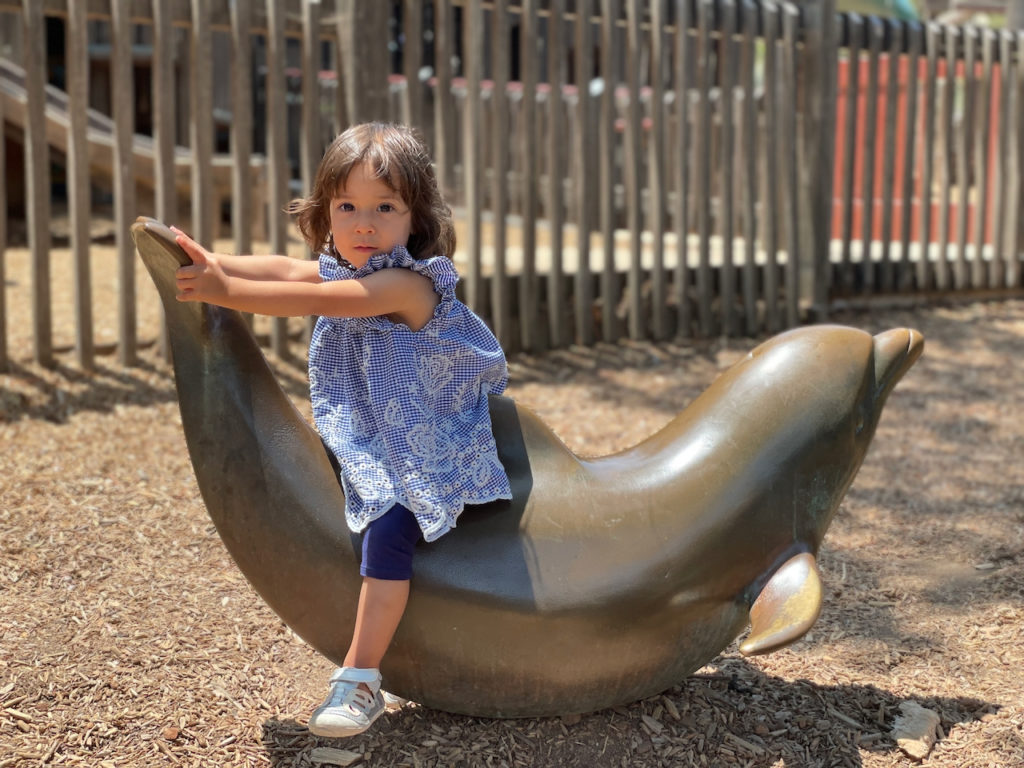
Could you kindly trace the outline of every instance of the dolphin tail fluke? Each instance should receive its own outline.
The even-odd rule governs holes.
[[[766,654],[786,646],[798,640],[812,628],[820,613],[822,602],[822,587],[815,559],[812,554],[805,552],[791,557],[775,572],[762,590],[750,609],[751,631],[738,650],[745,656]]]

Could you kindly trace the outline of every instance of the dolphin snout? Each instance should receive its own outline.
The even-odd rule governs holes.
[[[874,360],[876,391],[877,397],[886,395],[921,355],[924,347],[924,337],[919,331],[908,328],[898,328],[874,335]]]

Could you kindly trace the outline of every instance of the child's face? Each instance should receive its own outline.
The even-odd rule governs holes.
[[[344,185],[339,188],[331,202],[331,228],[336,248],[340,254],[358,268],[364,265],[373,254],[392,251],[395,246],[407,246],[411,231],[411,212],[398,193],[390,188],[383,180],[374,177],[372,171],[362,162],[352,168]]]

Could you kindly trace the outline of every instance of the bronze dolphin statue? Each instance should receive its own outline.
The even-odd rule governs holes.
[[[784,333],[759,346],[725,373],[661,431],[630,450],[596,459],[579,459],[530,411],[501,396],[491,401],[493,429],[515,498],[467,510],[453,533],[419,549],[409,606],[382,668],[387,689],[433,708],[476,716],[513,717],[582,713],[633,701],[667,689],[713,658],[753,622],[743,653],[764,653],[802,637],[818,617],[822,596],[814,558],[831,519],[863,460],[886,397],[924,349],[921,334],[905,328],[874,335],[846,327],[815,326]],[[166,311],[184,430],[202,497],[232,557],[269,606],[316,650],[338,663],[347,649],[359,590],[358,543],[345,527],[342,491],[320,440],[280,387],[241,315],[218,307],[175,301],[174,270],[189,260],[163,224],[142,218],[131,228],[137,247],[160,292]]]

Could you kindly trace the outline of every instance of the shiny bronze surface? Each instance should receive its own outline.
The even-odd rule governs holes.
[[[814,558],[830,521],[863,460],[886,397],[924,349],[920,333],[902,328],[874,336],[845,326],[813,326],[779,335],[751,351],[663,429],[633,449],[591,461],[578,458],[530,411],[501,396],[492,399],[492,423],[515,499],[466,510],[454,532],[417,550],[410,604],[382,668],[386,689],[430,707],[478,716],[517,717],[586,712],[643,698],[667,689],[710,660],[742,632],[751,612],[754,628],[743,652],[764,653],[799,639],[816,620],[822,595]],[[341,661],[349,642],[359,588],[358,540],[346,529],[341,491],[318,437],[283,393],[239,313],[174,299],[174,269],[188,260],[164,225],[140,219],[132,233],[166,307],[185,436],[204,501],[229,551],[256,590],[289,626],[331,661]]]

